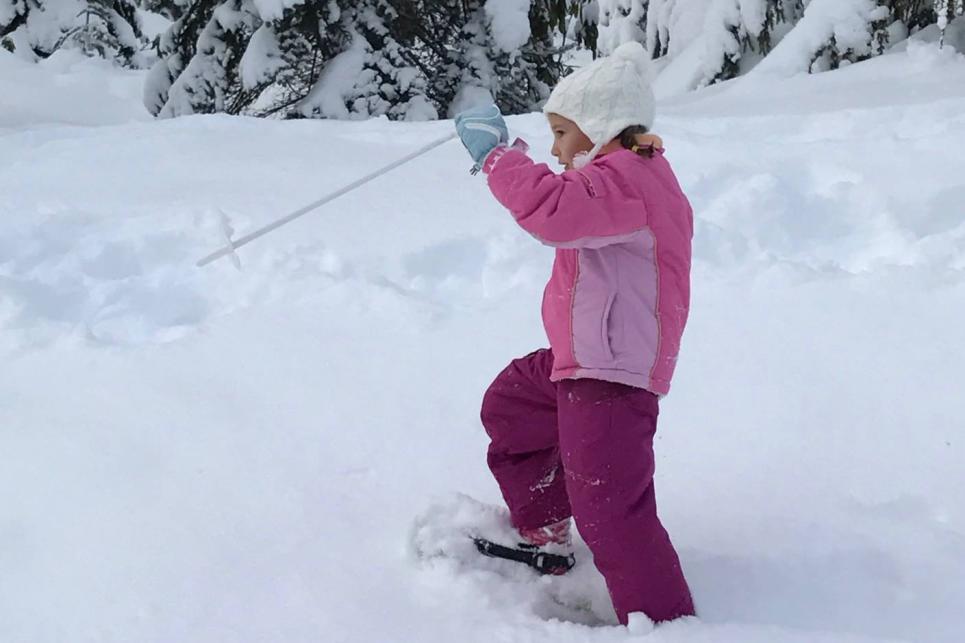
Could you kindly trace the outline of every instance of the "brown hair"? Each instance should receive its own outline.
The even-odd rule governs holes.
[[[647,127],[640,125],[634,125],[626,128],[619,133],[619,140],[622,147],[634,152],[639,155],[646,158],[652,158],[657,150],[652,143],[644,146],[639,145],[636,139],[637,135],[648,134],[649,131]]]

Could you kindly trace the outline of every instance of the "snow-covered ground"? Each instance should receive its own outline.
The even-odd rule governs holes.
[[[200,270],[193,262],[222,244],[225,220],[239,236],[451,131],[451,123],[272,121],[212,116],[152,122],[139,104],[141,75],[64,57],[32,68],[0,52],[0,641],[12,642],[621,641],[631,636],[623,628],[546,619],[539,581],[510,581],[492,573],[458,571],[449,561],[415,562],[408,550],[411,524],[429,506],[461,492],[494,504],[500,496],[485,466],[486,438],[477,418],[482,391],[507,360],[545,344],[538,304],[553,252],[524,235],[493,200],[454,141],[240,251],[241,271],[226,259]],[[697,214],[693,306],[674,390],[663,402],[657,446],[659,504],[694,591],[701,619],[660,626],[647,641],[765,643],[869,641],[959,642],[965,638],[965,334],[965,57],[913,41],[906,50],[828,74],[782,79],[762,74],[661,102],[658,130]],[[541,115],[510,118],[511,127],[548,161],[549,136]]]

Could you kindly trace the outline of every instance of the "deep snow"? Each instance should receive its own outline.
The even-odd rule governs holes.
[[[538,303],[553,253],[525,235],[493,201],[458,142],[450,143],[240,251],[241,272],[225,259],[200,271],[193,262],[222,244],[221,216],[241,235],[449,132],[452,123],[273,121],[211,116],[151,122],[140,105],[140,75],[63,57],[33,69],[0,51],[0,475],[0,641],[44,641],[619,641],[626,630],[542,619],[534,599],[538,582],[508,582],[490,574],[460,572],[444,560],[420,566],[406,549],[414,518],[459,491],[495,503],[499,494],[485,467],[486,439],[476,416],[485,386],[508,360],[545,344]],[[702,618],[659,627],[647,640],[658,642],[960,641],[965,635],[965,459],[963,383],[965,290],[965,57],[913,42],[905,50],[836,72],[784,79],[762,74],[661,102],[657,128],[696,211],[693,307],[673,392],[661,405],[657,482],[662,516],[681,554]],[[510,118],[510,127],[548,161],[549,135],[540,115]]]

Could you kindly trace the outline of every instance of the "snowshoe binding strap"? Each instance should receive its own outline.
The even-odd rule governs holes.
[[[474,537],[473,540],[479,552],[485,556],[504,559],[522,563],[531,567],[541,574],[562,575],[569,571],[575,564],[575,558],[573,554],[565,555],[545,552],[534,546],[521,543],[515,548],[497,544],[482,538]]]

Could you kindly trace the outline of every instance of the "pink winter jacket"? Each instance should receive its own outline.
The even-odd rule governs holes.
[[[661,150],[650,159],[625,149],[595,158],[587,167],[556,174],[545,164],[535,164],[521,148],[500,146],[488,156],[483,166],[492,193],[510,211],[520,226],[540,241],[557,249],[553,270],[543,298],[542,317],[555,360],[551,380],[589,377],[643,388],[661,396],[668,393],[689,308],[692,228],[692,210]]]

